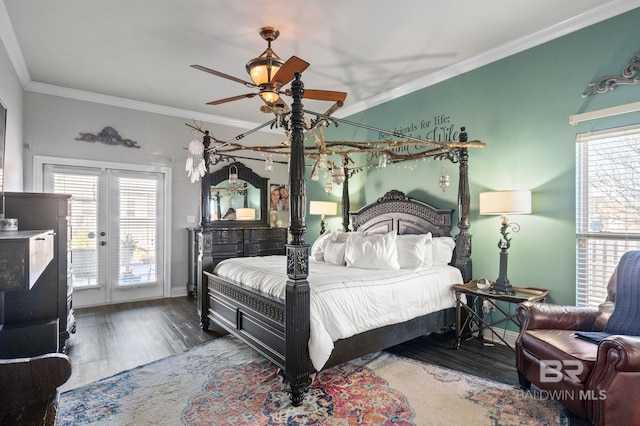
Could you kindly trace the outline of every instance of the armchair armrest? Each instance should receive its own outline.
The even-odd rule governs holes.
[[[535,302],[523,302],[517,306],[516,313],[521,325],[521,331],[532,329],[582,330],[591,330],[599,312],[597,308],[586,308],[564,305],[558,305]]]
[[[605,363],[609,366],[617,371],[636,372],[640,372],[640,336],[616,335],[612,335],[602,340],[599,345],[595,368],[603,368]]]
[[[596,424],[626,424],[631,419],[638,419],[640,415],[640,394],[637,390],[640,379],[640,336],[612,335],[602,340],[599,345],[596,361],[586,387],[587,391],[595,397],[586,399],[586,411],[590,419]]]
[[[47,404],[56,399],[58,387],[65,383],[70,377],[72,369],[69,357],[63,354],[53,353],[31,358],[5,359],[0,360],[0,419],[5,414],[21,410],[28,406],[33,406],[37,404]]]

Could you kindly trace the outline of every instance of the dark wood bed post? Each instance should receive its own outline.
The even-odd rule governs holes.
[[[456,246],[455,265],[462,273],[464,281],[468,283],[472,278],[471,241],[471,236],[468,231],[470,227],[470,194],[468,178],[468,155],[467,148],[459,148],[458,152],[459,160],[459,176],[458,199],[458,213],[459,211],[458,224],[459,232],[455,237]],[[459,139],[460,142],[467,142],[468,137],[464,127],[462,127]]]
[[[345,156],[343,163],[345,179],[343,183],[342,200],[342,223],[344,232],[350,232],[349,226],[350,222],[349,212],[350,210],[350,202],[348,182],[349,180],[348,159]]]
[[[210,156],[208,151],[212,139],[207,130],[203,138],[205,169],[205,174],[202,178],[201,183],[201,205],[200,236],[202,245],[199,262],[199,268],[200,276],[198,280],[197,298],[198,308],[197,308],[200,315],[200,325],[203,330],[209,330],[210,321],[208,316],[207,301],[206,279],[202,275],[202,271],[211,271],[213,267],[211,223],[211,215],[210,190],[211,174],[209,169],[210,165]]]
[[[302,100],[304,92],[304,86],[300,78],[297,72],[291,86],[292,95],[291,138],[289,181],[290,189],[290,224],[289,228],[292,238],[291,243],[286,245],[288,281],[286,285],[285,302],[285,365],[284,378],[289,383],[291,403],[295,406],[301,405],[305,392],[311,383],[312,368],[308,351],[308,343],[310,336],[310,291],[307,279],[309,271],[309,246],[304,240],[307,201],[305,175],[304,144],[304,117]]]

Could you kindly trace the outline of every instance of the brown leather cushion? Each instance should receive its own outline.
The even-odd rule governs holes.
[[[542,361],[549,360],[560,363],[562,373],[568,376],[576,375],[578,379],[583,383],[587,380],[595,364],[598,345],[575,337],[575,332],[571,330],[529,330],[522,334],[521,343],[522,348],[537,358]],[[579,371],[581,365],[583,371]]]
[[[604,330],[609,319],[612,313],[615,306],[613,302],[607,300],[598,306],[599,312],[593,324],[592,331],[602,331]]]

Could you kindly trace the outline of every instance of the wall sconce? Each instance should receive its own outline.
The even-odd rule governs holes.
[[[446,167],[443,166],[441,169],[441,174],[439,178],[439,187],[441,187],[443,191],[443,193],[445,192],[446,188],[448,188],[450,184],[450,180]]]
[[[230,184],[236,184],[238,180],[238,171],[237,167],[233,164],[229,167],[229,179],[228,179]]]
[[[493,291],[503,293],[513,293],[513,289],[507,276],[507,269],[508,249],[511,243],[511,238],[508,237],[509,233],[509,227],[514,234],[521,229],[517,223],[509,223],[507,214],[531,214],[531,191],[519,190],[509,190],[507,191],[485,192],[479,194],[479,209],[481,215],[501,215],[501,227],[500,232],[502,237],[498,242],[498,246],[501,250],[500,255],[500,264],[499,275],[493,286]]]
[[[324,234],[326,230],[324,220],[326,215],[337,215],[337,202],[317,201],[310,201],[309,213],[313,215],[321,215],[321,224],[320,235]]]
[[[271,154],[270,154],[268,158],[265,159],[265,171],[272,171],[273,169],[273,158]]]

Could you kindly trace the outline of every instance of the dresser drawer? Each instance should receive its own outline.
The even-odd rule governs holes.
[[[7,291],[30,290],[54,257],[54,236],[53,231],[49,231],[5,231],[0,234],[0,291]]]
[[[215,230],[211,231],[212,244],[216,245],[221,243],[225,244],[237,242],[238,243],[242,243],[243,239],[243,229],[226,229],[224,230]]]

